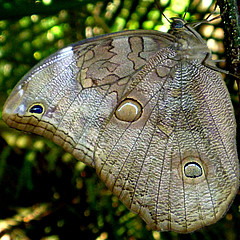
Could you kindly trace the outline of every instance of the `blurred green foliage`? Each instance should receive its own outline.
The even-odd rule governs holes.
[[[103,240],[108,239],[127,239],[131,240],[140,239],[154,240],[167,239],[239,239],[240,233],[240,215],[239,211],[240,199],[238,195],[229,211],[224,218],[215,224],[192,234],[184,235],[173,233],[162,233],[149,231],[143,221],[137,216],[126,209],[116,197],[112,195],[98,179],[94,170],[75,160],[70,154],[66,153],[54,144],[38,136],[30,135],[8,128],[0,119],[0,240],[13,239],[70,239],[74,238]],[[164,19],[152,0],[107,0],[103,1],[77,0],[62,1],[44,0],[30,0],[12,1],[0,1],[0,114],[4,102],[14,86],[28,70],[43,58],[70,43],[105,33],[137,28],[152,29],[166,31],[168,27],[166,19]],[[201,20],[215,7],[212,1],[179,1],[161,0],[162,9],[167,17],[182,16],[185,10],[189,7],[186,16],[187,20]],[[220,59],[224,58],[224,51],[222,45],[221,27],[217,25],[210,28],[210,34],[201,26],[199,31],[207,36],[209,43],[213,45],[214,56]],[[235,106],[237,103],[237,99],[235,83],[227,82]]]

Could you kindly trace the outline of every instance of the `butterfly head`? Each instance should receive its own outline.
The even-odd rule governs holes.
[[[179,18],[171,18],[172,22],[171,23],[171,29],[183,29],[186,23],[187,22],[183,19]]]
[[[210,51],[208,48],[206,43],[199,33],[194,29],[195,24],[191,25],[193,24],[187,23],[184,19],[178,18],[171,18],[172,21],[170,30],[168,32],[176,37],[176,42],[178,45],[178,49],[180,50],[180,54],[185,58],[187,55],[187,58],[202,59],[206,58],[206,54],[207,54],[211,55]]]

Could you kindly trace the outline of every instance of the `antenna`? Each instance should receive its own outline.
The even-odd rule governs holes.
[[[187,6],[184,14],[182,18],[184,21],[186,16],[186,15],[188,11],[188,7],[190,6]]]
[[[159,2],[159,0],[154,0],[154,1],[157,6],[157,7],[161,13],[170,24],[171,24],[171,23],[164,13],[163,12],[161,6]]]
[[[220,14],[217,16],[210,19],[209,18],[214,14],[212,13],[216,12],[217,4],[216,4],[213,11],[206,17],[207,18],[203,20],[192,24],[190,25],[194,28],[200,25],[200,24],[207,23],[208,23],[214,20],[220,18],[224,13],[225,15],[226,9]]]

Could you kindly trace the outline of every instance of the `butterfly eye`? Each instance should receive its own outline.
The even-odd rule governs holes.
[[[28,112],[29,112],[35,115],[42,115],[44,112],[44,107],[43,105],[39,103],[34,103],[36,104],[31,105],[28,110]]]
[[[126,99],[120,103],[116,110],[115,114],[118,119],[122,121],[131,122],[133,122],[139,119],[142,113],[142,107],[140,104],[140,103],[133,99]]]
[[[198,163],[194,162],[189,162],[185,164],[184,169],[184,173],[186,177],[191,178],[197,178],[201,176],[202,176],[203,172],[202,168]]]
[[[186,24],[181,20],[183,19],[180,19],[172,18],[173,22],[171,24],[171,28],[179,28],[177,29],[182,28],[183,28],[184,24]]]

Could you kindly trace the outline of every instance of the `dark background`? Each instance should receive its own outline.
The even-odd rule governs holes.
[[[168,239],[223,239],[234,240],[240,239],[240,196],[238,195],[226,215],[217,223],[191,234],[183,235],[171,232],[167,233],[152,232],[147,229],[145,223],[137,216],[126,209],[116,197],[112,195],[98,179],[94,170],[77,161],[73,157],[51,142],[39,137],[11,129],[0,119],[0,240],[17,239],[47,239],[51,240],[66,239],[95,239],[99,240],[112,239],[126,239],[130,240],[141,239],[153,240]],[[49,1],[18,0],[13,1],[0,1],[0,115],[5,101],[14,86],[28,70],[42,59],[59,49],[73,42],[105,33],[137,28],[164,30],[161,24],[167,22],[156,7],[153,1],[134,0],[94,1],[69,1]],[[204,19],[214,8],[214,3],[210,1],[204,8],[201,7],[203,2],[198,0],[190,2],[182,0],[178,1],[164,0],[162,5],[162,9],[167,17],[182,16],[188,6],[186,18],[190,22]],[[219,59],[224,59],[223,39],[220,21],[218,20],[211,23],[206,36],[211,39],[207,42],[214,48],[213,56]],[[238,101],[236,83],[226,77],[226,82],[237,114]],[[198,29],[202,35],[206,30],[206,25],[201,25]],[[224,68],[224,61],[219,67]]]

